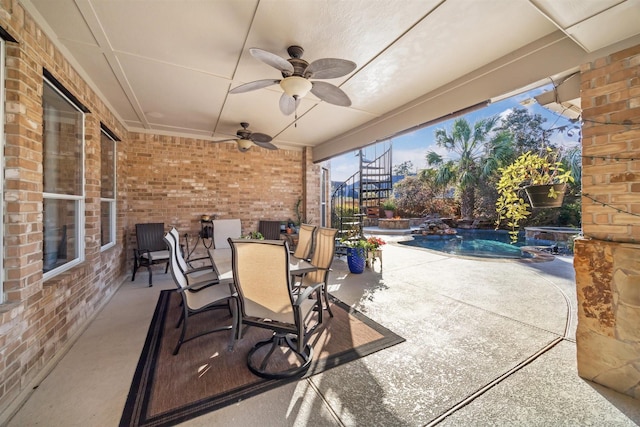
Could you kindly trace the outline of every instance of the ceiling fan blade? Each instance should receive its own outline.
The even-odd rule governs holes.
[[[293,74],[294,68],[287,60],[279,56],[267,51],[257,48],[250,48],[249,51],[252,56],[261,61],[277,69],[282,72]]]
[[[279,148],[270,142],[266,142],[253,140],[253,142],[258,146],[267,149],[271,150],[275,150]]]
[[[312,82],[312,86],[311,93],[312,93],[319,98],[324,101],[335,105],[347,107],[351,105],[351,101],[349,97],[341,89],[336,86],[326,82]]]
[[[309,78],[320,79],[328,79],[341,77],[355,70],[357,66],[354,62],[342,59],[332,58],[322,58],[324,59],[319,59],[310,63],[305,72],[305,76],[309,76]]]
[[[237,87],[230,90],[229,93],[233,94],[242,93],[259,89],[280,83],[281,80],[267,79],[259,80],[243,84]]]
[[[283,92],[280,98],[279,104],[281,112],[286,115],[290,115],[294,113],[299,102],[299,99],[297,100]]]
[[[250,139],[255,143],[267,143],[271,141],[272,137],[268,135],[261,133],[260,133],[255,132],[250,135]]]
[[[229,142],[233,141],[235,142],[237,138],[231,138],[229,139],[219,140],[211,141],[215,143]]]

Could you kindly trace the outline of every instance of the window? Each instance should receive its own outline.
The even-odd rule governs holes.
[[[107,130],[103,128],[101,134],[101,208],[100,219],[101,245],[102,249],[107,249],[115,244],[115,238],[116,194],[115,174],[116,168],[116,141]]]
[[[66,270],[84,260],[84,115],[80,108],[73,103],[46,78],[43,91],[43,182],[44,186],[43,199],[43,267],[45,279]]]
[[[5,40],[0,36],[0,117],[4,119],[4,89],[5,67]],[[0,136],[1,140],[0,145],[0,206],[4,206],[3,200],[4,188],[3,190],[4,174],[4,165],[5,161],[4,156],[4,120],[0,120]],[[4,302],[3,282],[4,274],[3,256],[0,256],[0,303]],[[4,215],[0,215],[3,220],[3,224],[0,227],[0,254],[4,254],[3,242],[4,240],[3,234],[4,226]]]
[[[320,222],[321,226],[326,227],[327,225],[327,200],[329,189],[330,182],[329,181],[329,171],[327,168],[323,167],[321,171],[320,201],[320,206],[321,210],[320,217]]]

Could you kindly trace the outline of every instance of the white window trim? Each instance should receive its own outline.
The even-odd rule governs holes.
[[[86,179],[85,174],[85,160],[86,155],[85,144],[85,113],[72,101],[53,84],[45,78],[44,81],[47,85],[66,100],[72,107],[82,114],[81,135],[82,147],[80,168],[81,167],[81,195],[68,195],[43,192],[43,199],[74,200],[77,202],[77,208],[75,212],[75,221],[77,225],[76,253],[77,257],[61,266],[47,272],[43,273],[43,280],[45,281],[66,271],[85,261],[85,183]]]
[[[101,246],[101,252],[115,246],[116,242],[116,221],[117,181],[116,179],[117,175],[117,143],[108,133],[101,130],[101,134],[105,135],[113,144],[113,169],[114,173],[113,180],[113,198],[100,198],[100,202],[109,202],[110,212],[110,242],[105,245]],[[100,205],[100,213],[102,208]]]
[[[4,39],[0,38],[0,119],[0,140],[1,138],[0,148],[2,152],[0,160],[0,203],[2,215],[2,224],[0,228],[0,254],[5,254],[3,245],[4,239],[4,227],[5,229],[4,219],[6,216],[4,200],[3,196],[4,192],[4,180],[5,158],[4,154],[6,141],[4,129],[4,125],[5,87],[5,43]],[[5,297],[4,292],[4,280],[5,274],[3,260],[4,256],[0,256],[0,304],[4,302]]]

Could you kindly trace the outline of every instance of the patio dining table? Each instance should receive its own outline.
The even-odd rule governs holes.
[[[210,259],[217,274],[220,282],[228,284],[233,283],[232,254],[232,250],[228,248],[213,249],[208,249]],[[290,274],[293,276],[300,276],[317,270],[317,268],[307,261],[290,255],[289,260]]]

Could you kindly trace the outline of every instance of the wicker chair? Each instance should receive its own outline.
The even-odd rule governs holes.
[[[273,221],[259,220],[258,231],[263,235],[264,239],[271,240],[279,240],[281,232],[280,227],[281,221]]]
[[[150,288],[152,285],[152,266],[156,264],[165,264],[165,274],[168,272],[170,255],[164,240],[164,223],[143,223],[135,225],[136,230],[137,248],[133,248],[134,260],[132,279],[134,282],[137,270],[141,267],[146,267],[149,274],[148,283]]]

